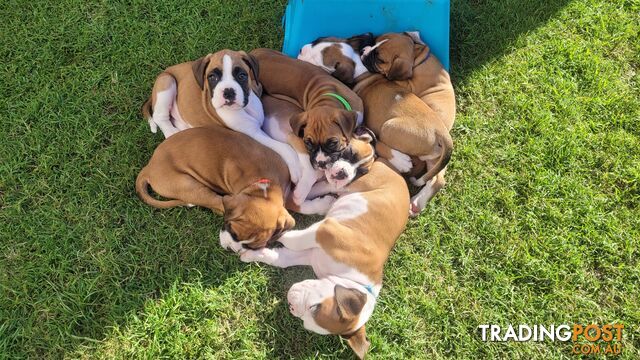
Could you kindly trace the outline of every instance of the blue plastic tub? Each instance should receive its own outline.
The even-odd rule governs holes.
[[[296,57],[301,47],[321,36],[329,36],[346,37],[367,32],[371,32],[377,35],[387,32],[420,31],[422,40],[426,42],[448,71],[449,67],[449,20],[450,0],[290,0],[287,6],[283,17],[284,37],[283,52],[292,57]]]

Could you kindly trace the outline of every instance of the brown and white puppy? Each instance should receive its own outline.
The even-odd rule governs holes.
[[[421,189],[411,200],[410,212],[413,216],[419,214],[431,198],[439,189],[425,184],[446,168],[453,149],[453,143],[448,130],[435,112],[413,93],[381,75],[369,72],[363,65],[356,49],[352,48],[356,43],[365,44],[367,35],[361,35],[350,39],[322,38],[311,44],[303,46],[299,58],[329,69],[332,63],[344,80],[354,83],[353,89],[363,100],[365,108],[365,125],[378,136],[377,153],[388,160],[399,172],[408,172],[412,166],[411,160],[407,155],[413,157],[415,161],[423,162],[428,170],[417,180],[412,180],[416,184],[420,183]],[[352,64],[345,69],[342,64]]]
[[[265,120],[263,125],[263,129],[268,135],[276,140],[283,142],[288,142],[296,146],[300,162],[301,170],[301,179],[296,186],[293,192],[293,199],[295,203],[300,202],[299,196],[303,197],[302,201],[307,198],[313,184],[324,175],[323,170],[315,169],[311,166],[308,153],[299,143],[300,139],[294,135],[289,121],[304,111],[301,108],[291,102],[265,94],[261,97],[265,113]]]
[[[294,226],[295,222],[284,207],[286,203],[292,210],[309,214],[324,214],[335,199],[330,195],[307,201],[298,207],[288,203],[290,183],[286,165],[276,153],[245,135],[223,127],[215,126],[189,129],[172,136],[159,145],[148,163],[140,172],[136,181],[136,192],[145,203],[158,208],[168,208],[178,206],[202,206],[224,215],[224,227],[220,232],[221,246],[238,251],[244,246],[255,249],[264,246],[269,240]],[[149,185],[157,194],[171,200],[157,200],[148,193]]]
[[[438,117],[450,132],[454,123],[456,111],[455,96],[453,87],[448,73],[437,58],[431,54],[430,48],[421,39],[418,31],[401,33],[390,33],[377,37],[374,45],[363,48],[361,59],[369,71],[381,73],[389,79],[395,80],[397,84],[417,95]],[[445,185],[444,169],[428,185],[434,194]],[[410,179],[415,186],[423,186],[428,179],[415,177]]]
[[[296,153],[290,146],[272,139],[261,130],[264,119],[263,109],[260,100],[262,88],[258,79],[259,69],[257,62],[252,56],[240,51],[222,50],[194,61],[182,63],[169,67],[157,77],[151,96],[143,106],[143,115],[148,121],[152,132],[156,132],[159,126],[166,138],[177,132],[188,128],[215,125],[224,126],[247,135],[278,153],[283,158],[287,165],[294,183],[298,181],[300,174]]]
[[[396,241],[406,226],[407,218],[406,206],[409,199],[408,189],[402,177],[380,160],[374,161],[374,150],[365,135],[358,140],[352,140],[350,146],[354,152],[352,161],[367,169],[367,173],[358,177],[338,191],[340,196],[333,204],[324,219],[303,230],[288,231],[277,240],[285,246],[280,248],[265,248],[258,250],[241,250],[241,260],[247,262],[258,261],[282,268],[299,265],[312,266],[317,278],[296,283],[289,289],[287,297],[291,313],[302,320],[305,328],[319,334],[333,334],[343,336],[359,358],[363,358],[370,346],[366,337],[365,324],[372,315],[378,295],[382,287],[383,267]],[[323,183],[317,183],[314,191]]]
[[[304,199],[317,178],[317,169],[324,170],[336,159],[349,143],[355,128],[362,120],[363,107],[360,98],[349,88],[323,71],[309,64],[289,57],[279,52],[269,49],[257,49],[250,52],[261,68],[259,80],[267,94],[278,99],[287,101],[303,111],[289,118],[290,128],[285,129],[280,133],[270,133],[271,136],[282,141],[286,139],[295,149],[298,154],[302,174],[294,193],[294,200]],[[339,98],[345,99],[346,104],[342,103]]]

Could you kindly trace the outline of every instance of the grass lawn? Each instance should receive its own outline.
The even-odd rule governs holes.
[[[222,219],[202,209],[154,210],[136,199],[133,180],[162,137],[152,134],[138,112],[157,74],[165,67],[223,48],[281,47],[284,0],[224,1],[44,1],[4,0],[0,5],[0,278],[0,358],[316,358],[351,357],[350,349],[337,338],[308,333],[287,311],[284,297],[290,284],[313,275],[308,268],[278,269],[246,263],[219,248],[217,236]],[[640,3],[636,0],[587,0],[505,1],[454,0],[452,6],[452,77],[457,91],[458,113],[453,132],[456,148],[448,172],[448,185],[408,227],[387,263],[383,292],[368,328],[371,358],[575,358],[568,342],[485,343],[479,340],[478,324],[625,323],[622,358],[640,358]]]

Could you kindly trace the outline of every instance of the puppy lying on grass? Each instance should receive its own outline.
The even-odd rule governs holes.
[[[299,265],[311,265],[318,279],[310,279],[295,284],[289,289],[287,297],[291,313],[302,320],[305,328],[319,334],[335,334],[343,337],[360,359],[364,357],[370,345],[366,337],[365,324],[372,315],[382,285],[383,267],[396,241],[406,226],[409,195],[405,180],[382,160],[375,160],[373,135],[366,132],[356,132],[356,138],[352,140],[348,151],[326,171],[329,182],[315,184],[312,194],[319,195],[329,191],[337,192],[339,196],[328,211],[324,219],[303,230],[295,230],[284,233],[278,240],[285,247],[254,250],[241,250],[241,260],[247,262],[261,262],[282,268]]]
[[[140,172],[136,181],[136,191],[142,201],[157,208],[168,208],[178,206],[202,206],[224,215],[224,226],[220,233],[221,246],[237,251],[245,247],[256,249],[265,246],[269,240],[294,226],[295,222],[285,207],[304,214],[325,214],[335,199],[330,195],[304,202],[299,207],[291,201],[291,184],[287,166],[278,154],[243,134],[223,127],[213,127],[190,128],[171,136],[158,146],[149,162]],[[170,200],[157,200],[148,193],[149,185],[159,195]]]

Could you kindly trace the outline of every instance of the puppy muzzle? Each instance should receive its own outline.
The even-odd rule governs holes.
[[[305,301],[305,289],[299,284],[294,284],[290,289],[287,294],[287,298],[289,309],[292,315],[299,318],[304,314],[305,308],[304,299]]]

